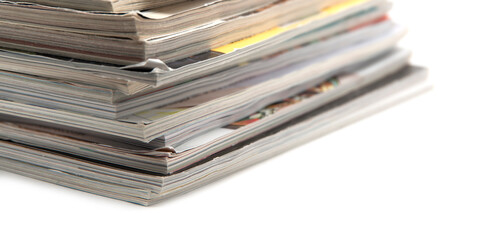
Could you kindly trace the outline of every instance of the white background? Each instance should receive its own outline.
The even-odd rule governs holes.
[[[401,44],[415,50],[414,62],[431,68],[431,79],[435,84],[435,90],[320,139],[187,195],[147,208],[68,189],[0,171],[0,239],[99,239],[256,239],[394,239],[496,239],[496,211],[495,96],[495,9],[494,1],[468,1],[416,0],[412,1],[397,1],[392,17],[410,28],[410,34]],[[299,160],[316,167],[309,172],[300,172],[298,168]]]

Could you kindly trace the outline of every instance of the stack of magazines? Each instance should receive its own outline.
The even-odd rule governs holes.
[[[149,205],[192,190],[241,169],[284,152],[331,131],[335,130],[428,89],[426,69],[409,65],[410,51],[395,47],[406,31],[388,18],[391,3],[384,0],[21,0],[0,1],[0,169],[79,190],[142,205]],[[300,156],[302,172],[316,166],[306,166],[304,157]]]

